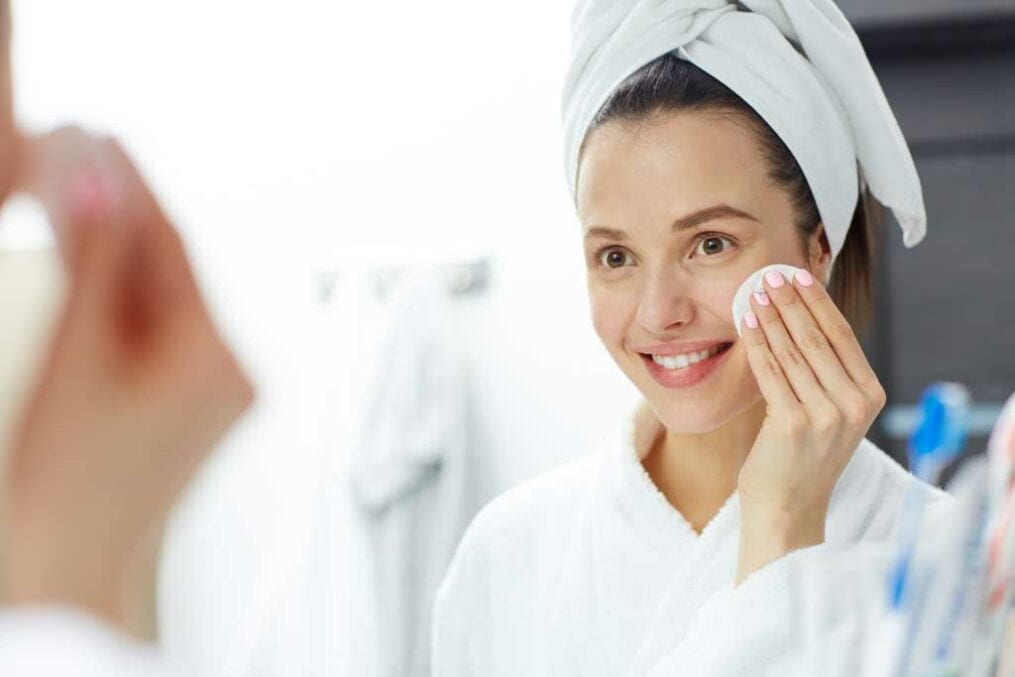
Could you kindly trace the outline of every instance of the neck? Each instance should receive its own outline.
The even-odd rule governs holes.
[[[740,470],[753,445],[765,416],[765,401],[759,398],[759,402],[716,429],[705,433],[674,433],[664,428],[651,412],[642,415],[654,418],[656,434],[642,463],[659,490],[699,534],[736,489]]]

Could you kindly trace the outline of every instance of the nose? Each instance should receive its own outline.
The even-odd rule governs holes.
[[[637,321],[641,327],[649,333],[661,335],[676,328],[689,323],[694,317],[693,282],[685,272],[676,267],[668,266],[657,270],[645,276],[638,307]]]

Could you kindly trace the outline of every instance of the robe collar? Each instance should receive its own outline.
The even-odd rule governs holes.
[[[628,413],[603,452],[606,461],[604,479],[613,498],[631,527],[653,548],[665,555],[689,554],[694,550],[713,549],[732,538],[738,540],[740,517],[739,495],[734,491],[699,535],[685,518],[668,500],[654,483],[641,463],[657,436],[663,432],[661,423],[646,402],[642,401]],[[826,524],[826,542],[844,543],[859,540],[878,507],[880,462],[892,462],[884,453],[864,438],[841,474],[831,497]]]

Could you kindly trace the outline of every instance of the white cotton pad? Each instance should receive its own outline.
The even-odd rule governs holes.
[[[764,291],[763,280],[764,275],[773,270],[780,272],[791,283],[797,272],[803,269],[787,264],[773,264],[764,267],[754,272],[742,283],[735,295],[732,306],[732,312],[734,323],[739,336],[741,332],[742,318],[750,308],[750,293],[757,291]]]

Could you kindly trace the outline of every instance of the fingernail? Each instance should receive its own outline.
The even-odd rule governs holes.
[[[81,173],[72,183],[69,190],[69,200],[72,210],[80,216],[94,216],[103,212],[109,204],[110,195],[103,179],[97,171],[90,169]]]
[[[761,305],[766,306],[770,304],[770,300],[766,292],[753,292],[754,297],[757,303]]]
[[[753,311],[747,311],[744,316],[744,318],[748,327],[753,329],[758,327],[758,321],[756,316]]]
[[[785,279],[782,274],[777,271],[770,271],[764,276],[771,287],[776,288],[780,287],[785,283]]]
[[[813,278],[809,272],[801,269],[795,275],[794,279],[799,282],[802,286],[807,287],[811,286],[813,283]]]

